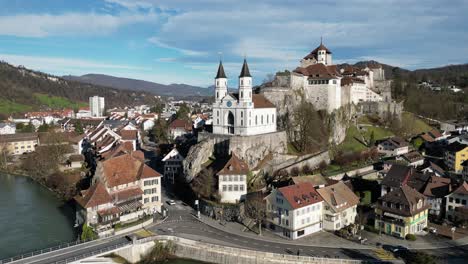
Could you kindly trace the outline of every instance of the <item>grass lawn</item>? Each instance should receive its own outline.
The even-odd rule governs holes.
[[[360,139],[362,138],[356,126],[352,126],[347,129],[345,140],[339,145],[338,144],[338,149],[342,150],[344,152],[355,152],[362,151],[368,148],[367,147],[355,138]]]
[[[433,128],[426,123],[421,119],[408,112],[403,112],[402,115],[402,122],[405,124],[409,125],[412,129],[411,128],[411,133],[412,135],[416,135],[420,134],[424,132],[427,132],[433,129]]]
[[[27,112],[32,110],[32,107],[28,105],[20,104],[14,102],[8,101],[10,100],[2,99],[0,97],[0,113],[10,114],[13,113],[18,113]]]
[[[50,96],[46,94],[40,94],[36,93],[34,95],[39,102],[43,105],[45,105],[53,109],[73,108],[77,108],[85,106],[87,106],[87,103],[81,102],[73,102],[66,98],[57,96]]]
[[[394,135],[392,132],[384,128],[380,127],[365,127],[366,131],[363,133],[367,140],[368,139],[369,139],[372,132],[374,132],[374,136],[375,140],[379,140],[381,139],[390,137]]]

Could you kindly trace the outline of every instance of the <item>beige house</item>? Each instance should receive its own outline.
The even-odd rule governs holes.
[[[0,135],[0,148],[3,152],[6,149],[7,152],[12,155],[20,155],[26,153],[35,151],[36,146],[39,144],[39,138],[37,133],[17,133],[19,134],[14,134]]]
[[[238,158],[234,153],[225,165],[222,170],[217,173],[218,179],[218,190],[221,197],[221,203],[237,203],[245,198],[245,196],[247,193],[247,175],[249,171],[248,165],[243,161]]]
[[[317,191],[324,200],[323,217],[323,229],[332,231],[341,229],[355,222],[357,214],[357,206],[359,203],[359,198],[353,193],[351,189],[342,182],[337,183],[317,190]]]

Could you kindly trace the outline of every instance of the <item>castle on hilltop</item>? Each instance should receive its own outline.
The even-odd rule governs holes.
[[[213,134],[248,136],[276,132],[276,107],[261,94],[253,94],[252,87],[252,79],[246,59],[244,61],[239,77],[238,93],[228,93],[227,79],[222,62],[219,63],[218,71],[215,80],[215,101],[213,105]]]
[[[307,100],[315,106],[317,110],[326,110],[330,113],[343,106],[350,104],[356,104],[364,102],[377,102],[390,100],[389,95],[377,91],[375,83],[378,81],[385,81],[384,71],[381,65],[373,65],[370,67],[360,68],[349,66],[340,69],[337,65],[333,64],[332,53],[322,42],[320,45],[303,58],[300,62],[300,66],[296,68],[293,72],[278,73],[272,85],[274,87],[286,87],[294,89],[302,89]]]

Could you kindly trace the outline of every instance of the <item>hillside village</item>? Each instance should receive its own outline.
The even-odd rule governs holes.
[[[96,236],[103,237],[120,234],[134,226],[145,226],[164,218],[172,204],[180,200],[196,209],[203,216],[220,222],[240,223],[248,232],[292,240],[309,238],[323,231],[360,244],[373,239],[380,234],[409,241],[420,240],[430,243],[433,236],[453,240],[468,236],[468,119],[438,121],[405,111],[404,104],[392,96],[392,79],[387,79],[383,66],[374,64],[364,67],[333,65],[332,50],[321,44],[302,58],[294,70],[277,72],[273,80],[256,87],[246,58],[240,70],[238,92],[231,93],[227,87],[228,79],[221,60],[213,73],[215,88],[211,100],[197,101],[156,98],[156,104],[135,104],[117,107],[106,107],[113,97],[91,96],[88,103],[73,109],[26,112],[23,117],[12,116],[0,123],[1,170],[31,175],[66,199],[74,201],[76,208],[76,225],[91,229]],[[421,83],[426,88],[435,90],[437,85]],[[452,87],[453,92],[461,92]]]

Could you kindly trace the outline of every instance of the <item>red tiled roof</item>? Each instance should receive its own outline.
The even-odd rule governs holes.
[[[277,107],[262,95],[260,94],[253,94],[252,97],[252,101],[254,104],[254,108],[275,108]]]
[[[466,182],[462,182],[464,183],[458,187],[454,192],[454,193],[464,195],[468,195],[468,183],[465,181]]]
[[[127,153],[107,160],[102,163],[103,171],[103,175],[106,180],[108,188],[136,181],[142,178],[155,177],[160,177],[161,175],[157,172],[149,167],[140,160],[132,155]]]
[[[350,84],[357,83],[365,83],[364,81],[358,78],[350,77],[345,77],[341,79],[341,86],[352,85]]]
[[[192,123],[188,121],[180,119],[176,119],[170,123],[169,127],[172,129],[182,128],[188,131],[191,131],[192,129]]]
[[[242,160],[241,160],[234,154],[232,154],[230,159],[229,160],[225,165],[222,170],[221,170],[216,174],[221,175],[244,175],[248,173],[249,171],[248,165]]]
[[[138,137],[138,131],[136,130],[121,130],[120,133],[122,140],[136,140]]]
[[[446,178],[435,176],[431,176],[431,177],[425,188],[423,193],[425,196],[432,197],[436,197],[440,198],[446,196],[450,191],[450,186],[451,182],[450,178]]]
[[[88,189],[84,191],[81,192],[81,195],[78,195],[74,197],[75,201],[79,204],[84,208],[87,208],[112,202],[112,198],[111,197],[107,191],[103,183],[99,182],[97,182]]]
[[[120,213],[122,211],[117,207],[112,207],[111,208],[100,210],[97,212],[100,216],[112,215]]]
[[[317,63],[317,64],[310,65],[304,68],[300,67],[296,68],[293,72],[299,73],[305,76],[308,76],[312,78],[326,78],[333,79],[331,78],[341,77],[340,73],[338,71],[336,66],[327,66],[321,63]]]
[[[317,55],[319,49],[320,50],[325,50],[327,54],[331,54],[332,52],[321,43],[320,46],[319,46],[312,51],[306,56],[305,55],[304,59],[308,59],[315,58],[316,60],[318,53]]]
[[[285,198],[293,209],[301,208],[313,204],[323,201],[321,197],[317,192],[314,187],[312,183],[306,182],[288,186],[277,189]]]

